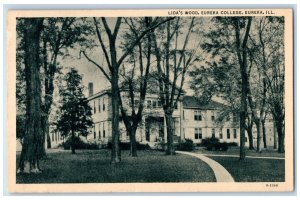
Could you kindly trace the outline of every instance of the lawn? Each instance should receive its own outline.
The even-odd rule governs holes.
[[[178,154],[174,156],[166,156],[164,152],[154,151],[138,151],[138,158],[128,157],[129,151],[122,151],[122,162],[114,165],[110,164],[110,150],[78,150],[76,155],[70,154],[70,151],[66,151],[48,154],[46,159],[41,160],[40,164],[43,171],[41,174],[27,175],[29,174],[17,174],[17,183],[106,183],[139,182],[215,182],[216,180],[213,172],[209,166],[200,160],[190,156]]]
[[[246,156],[267,157],[275,157],[284,158],[286,154],[282,153],[278,153],[277,150],[270,148],[267,149],[265,149],[258,153],[256,150],[252,150],[246,149]],[[240,151],[239,147],[228,147],[230,148],[226,151],[208,151],[204,149],[206,148],[201,148],[197,150],[194,151],[197,153],[199,153],[207,155],[213,154],[222,155],[230,155],[239,156],[239,151]]]
[[[225,157],[211,156],[207,156],[210,158],[220,163],[224,167],[228,170],[228,171],[233,177],[236,182],[285,182],[285,160],[267,159],[260,159],[248,158],[244,161],[240,161],[235,157]]]

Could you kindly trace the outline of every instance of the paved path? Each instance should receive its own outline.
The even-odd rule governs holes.
[[[286,158],[280,157],[271,157],[255,156],[246,156],[246,158],[262,159],[272,159],[279,160],[283,160]],[[226,155],[210,154],[201,154],[205,156],[209,156],[224,157],[234,157],[239,158],[239,156],[237,155]]]
[[[208,164],[212,169],[215,175],[217,182],[234,182],[234,180],[230,173],[221,165],[217,162],[203,155],[195,153],[179,151],[175,151],[178,153],[189,155],[196,157],[201,160]]]

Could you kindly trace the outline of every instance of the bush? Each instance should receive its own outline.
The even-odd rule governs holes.
[[[76,136],[74,140],[75,149],[99,149],[99,146],[97,144],[93,143],[87,143],[81,140],[80,137]],[[61,145],[65,150],[67,150],[71,149],[71,145],[72,141],[71,142],[71,137],[67,137],[69,138]]]
[[[229,143],[223,142],[219,142],[219,139],[217,138],[205,138],[207,139],[203,139],[201,145],[202,146],[206,147],[207,150],[212,151],[226,151],[228,150],[228,146],[238,144],[233,144],[234,142]]]
[[[148,144],[144,144],[142,143],[136,142],[137,150],[147,150],[151,149],[149,145]],[[130,150],[130,142],[121,142],[119,143],[121,150]],[[110,140],[107,145],[107,148],[110,149],[112,148],[112,143]]]
[[[218,144],[219,143],[220,143],[218,138],[211,138],[213,137],[209,138],[202,139],[201,146],[206,147]]]
[[[182,142],[177,145],[177,150],[184,151],[192,151],[194,149],[194,145],[192,140],[190,139],[186,139],[185,142]]]

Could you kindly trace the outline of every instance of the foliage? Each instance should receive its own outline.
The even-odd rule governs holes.
[[[81,77],[76,70],[72,68],[66,75],[64,79],[66,84],[66,85],[62,86],[61,91],[60,89],[60,94],[62,98],[62,104],[60,108],[61,114],[57,122],[57,129],[62,135],[66,136],[73,132],[74,132],[83,136],[87,136],[88,132],[88,128],[92,126],[93,124],[91,116],[92,116],[91,108],[88,104],[88,102],[83,93],[83,87],[81,81]]]
[[[80,137],[76,136],[74,139],[74,143],[75,149],[99,149],[99,146],[97,144],[93,143],[88,143],[83,141]],[[63,143],[59,145],[59,147],[63,147],[66,150],[70,150],[71,148],[72,142],[72,138],[70,137],[68,137],[66,141]]]
[[[177,150],[184,151],[193,151],[194,149],[194,147],[193,140],[189,139],[185,139],[185,140],[184,142],[180,142],[177,146]]]
[[[202,146],[206,147],[207,150],[212,151],[212,150],[219,151],[227,151],[229,146],[237,146],[237,143],[231,142],[232,143],[220,142],[218,138],[215,138],[211,137],[209,138],[202,139],[201,147]]]
[[[17,139],[20,139],[21,140],[24,136],[26,128],[26,116],[24,115],[17,115],[16,120],[16,127]]]

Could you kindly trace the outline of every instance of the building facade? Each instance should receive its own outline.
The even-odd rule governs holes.
[[[183,95],[179,100],[177,105],[173,113],[174,142],[182,141],[185,139],[191,139],[196,144],[200,144],[204,138],[208,138],[212,137],[219,138],[220,142],[236,142],[239,146],[240,140],[239,115],[230,113],[224,116],[225,105],[214,101],[211,101],[205,104],[199,101],[196,97]],[[142,120],[136,132],[136,141],[143,143],[147,143],[151,146],[161,142],[166,143],[167,139],[167,129],[163,109],[158,94],[152,93],[146,94],[146,97]],[[111,108],[110,90],[106,90],[95,94],[90,94],[88,100],[93,112],[93,118],[94,124],[88,137],[88,140],[96,142],[100,144],[105,144],[112,139],[111,122],[112,115]],[[267,139],[267,146],[274,146],[274,129],[273,124],[270,120],[266,123]],[[129,142],[129,137],[124,124],[120,116],[120,142]],[[256,146],[256,132],[253,132],[254,140],[254,146]],[[246,146],[249,146],[248,136],[246,133]],[[252,130],[256,130],[255,125]],[[125,93],[120,95],[126,95]]]

